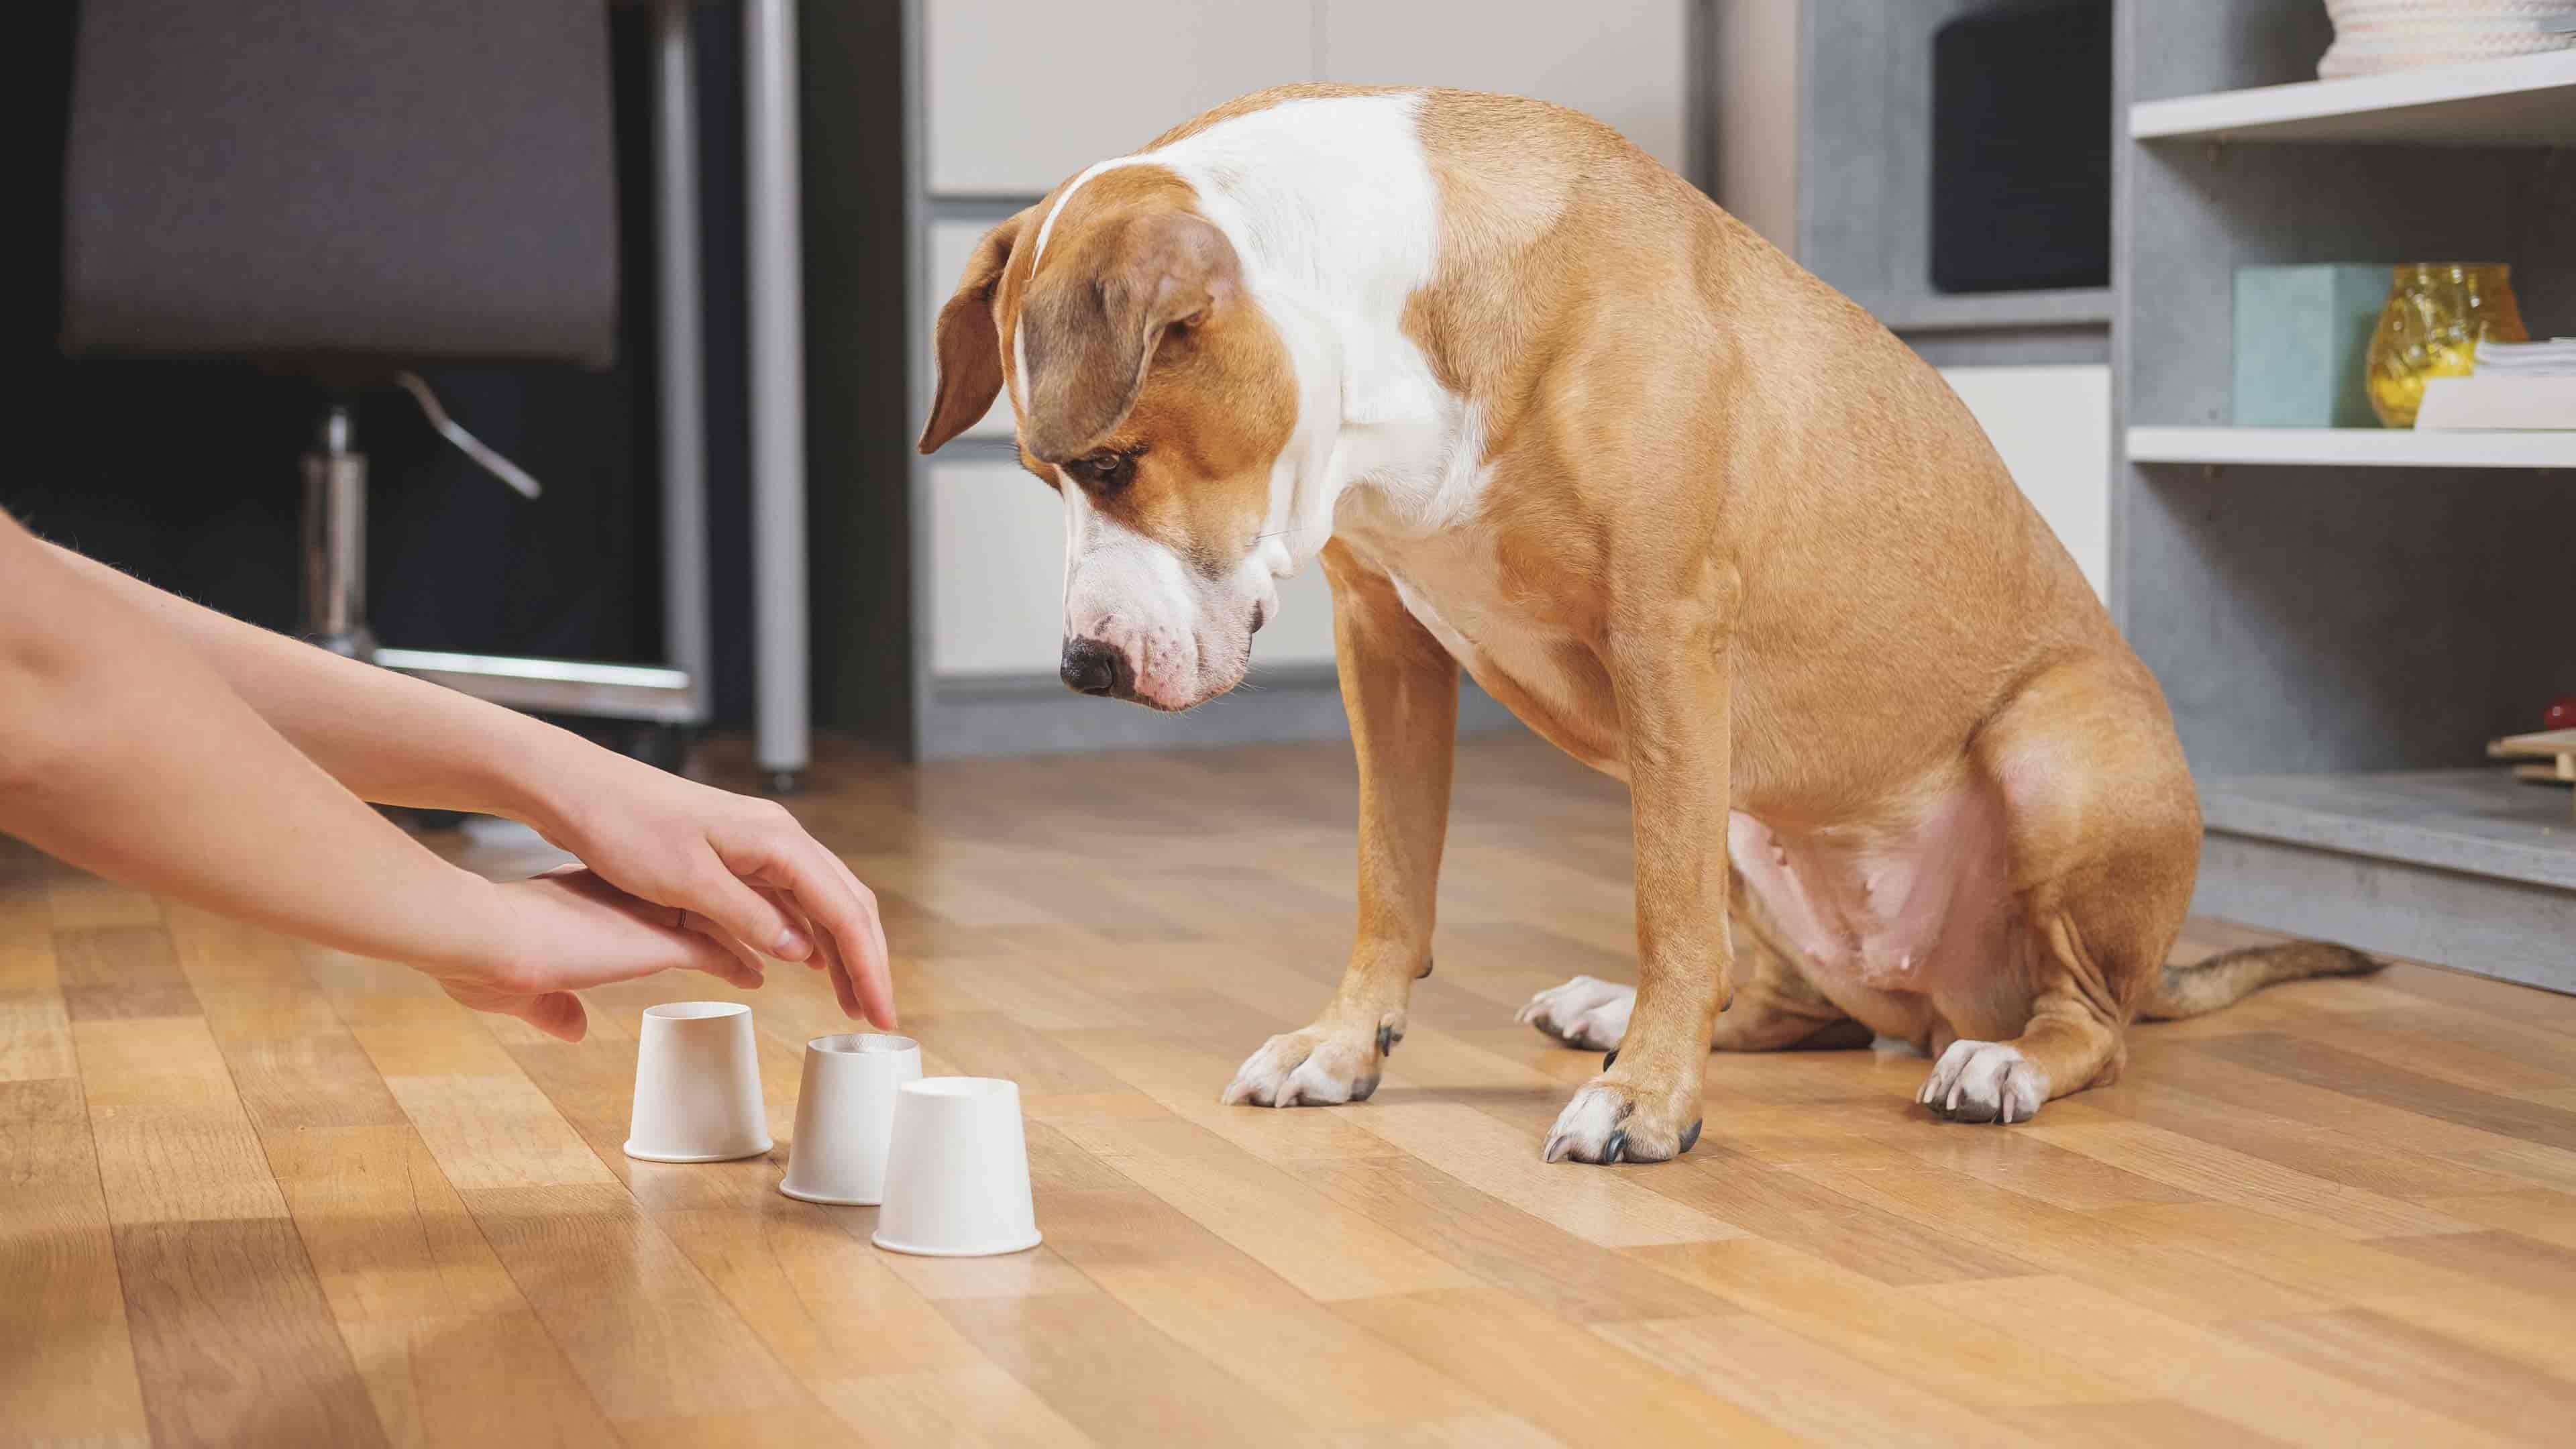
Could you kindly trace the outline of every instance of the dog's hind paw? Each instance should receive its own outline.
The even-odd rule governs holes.
[[[1403,1014],[1390,1013],[1372,1027],[1314,1026],[1273,1037],[1244,1062],[1220,1099],[1227,1105],[1243,1103],[1266,1107],[1335,1105],[1368,1099],[1380,1084],[1382,1058],[1403,1038]]]
[[[2050,1084],[2045,1073],[2012,1044],[1961,1039],[1953,1042],[1941,1055],[1916,1099],[1938,1116],[1956,1122],[2008,1124],[2030,1120],[2048,1099]]]
[[[1635,998],[1635,988],[1579,975],[1561,985],[1537,993],[1519,1010],[1516,1019],[1576,1049],[1606,1051],[1617,1047],[1626,1034]]]

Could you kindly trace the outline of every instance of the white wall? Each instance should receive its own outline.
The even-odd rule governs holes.
[[[1715,100],[1718,117],[1716,197],[1729,211],[1781,249],[1794,251],[1797,183],[1796,109],[1798,0],[1713,0],[1717,50]]]
[[[2014,478],[2071,553],[2099,595],[2107,590],[2110,399],[2109,367],[2098,365],[1954,367],[1941,372],[1976,416]]]

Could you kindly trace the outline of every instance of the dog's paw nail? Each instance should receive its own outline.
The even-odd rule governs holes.
[[[1601,1071],[1607,1072],[1614,1066],[1619,1056],[1619,1049],[1614,1047],[1607,1052],[1603,1059]]]
[[[1551,1164],[1564,1160],[1570,1151],[1571,1139],[1566,1135],[1561,1133],[1550,1137],[1543,1150],[1543,1161]]]
[[[1679,1141],[1678,1153],[1685,1154],[1692,1150],[1702,1133],[1703,1119],[1694,1121],[1684,1132]]]
[[[1605,1146],[1599,1160],[1602,1165],[1618,1164],[1621,1160],[1628,1140],[1628,1133],[1624,1129],[1613,1132]]]
[[[1371,1075],[1353,1084],[1349,1100],[1355,1102],[1368,1100],[1380,1086],[1381,1076]]]

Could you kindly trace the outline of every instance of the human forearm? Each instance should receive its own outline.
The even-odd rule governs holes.
[[[580,738],[549,724],[449,689],[336,655],[179,598],[75,553],[46,544],[46,552],[74,575],[126,604],[179,639],[287,742],[360,798],[382,804],[496,814],[544,827],[561,812],[561,795],[597,752]]]
[[[193,653],[85,572],[68,568],[0,518],[0,560],[11,594],[0,612],[0,829],[81,866],[219,911],[371,956],[436,965],[504,957],[511,951],[492,885],[441,861],[358,801],[280,737]]]
[[[783,808],[673,776],[596,746],[571,733],[467,696],[313,648],[198,607],[79,556],[38,544],[0,513],[0,578],[19,568],[87,601],[50,621],[7,618],[19,601],[0,597],[0,651],[13,624],[23,638],[78,644],[18,688],[56,691],[44,711],[56,729],[77,728],[97,696],[145,686],[116,672],[144,654],[104,621],[149,638],[154,672],[184,659],[187,678],[222,702],[228,727],[253,734],[308,776],[326,772],[350,793],[379,803],[475,811],[522,820],[582,860],[625,897],[710,924],[713,956],[672,958],[667,941],[622,930],[619,951],[584,951],[589,975],[649,962],[757,972],[746,956],[753,949],[826,968],[847,1011],[893,1024],[887,952],[872,894]],[[119,719],[119,729],[195,728],[193,700],[148,721]],[[244,769],[225,748],[199,748],[192,768]],[[22,791],[59,791],[52,772],[18,770]],[[54,798],[30,815],[61,831],[67,799]],[[62,854],[114,845],[113,833],[94,843],[58,836]],[[112,746],[127,755],[151,742],[141,733]],[[555,1030],[568,1018],[559,1010],[543,1024]],[[273,808],[257,791],[246,809]],[[97,753],[80,738],[82,760]]]

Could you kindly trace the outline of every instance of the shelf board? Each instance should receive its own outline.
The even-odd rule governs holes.
[[[2562,889],[2576,892],[2576,822],[2571,822],[2567,789],[2515,780],[2502,766],[2461,770],[2219,778],[2200,782],[2204,821],[2210,830]]]
[[[2106,326],[2111,316],[2112,292],[2106,287],[1907,297],[1888,300],[1871,308],[1883,325],[1899,334],[2010,328]]]
[[[2268,428],[2221,426],[2133,426],[2126,431],[2128,459],[2141,463],[2499,468],[2576,468],[2576,430],[2455,431],[2355,428]]]
[[[2136,103],[2130,109],[2130,134],[2137,139],[2323,143],[2388,143],[2563,146],[2576,143],[2576,49],[2409,70],[2382,75],[2296,83]]]

